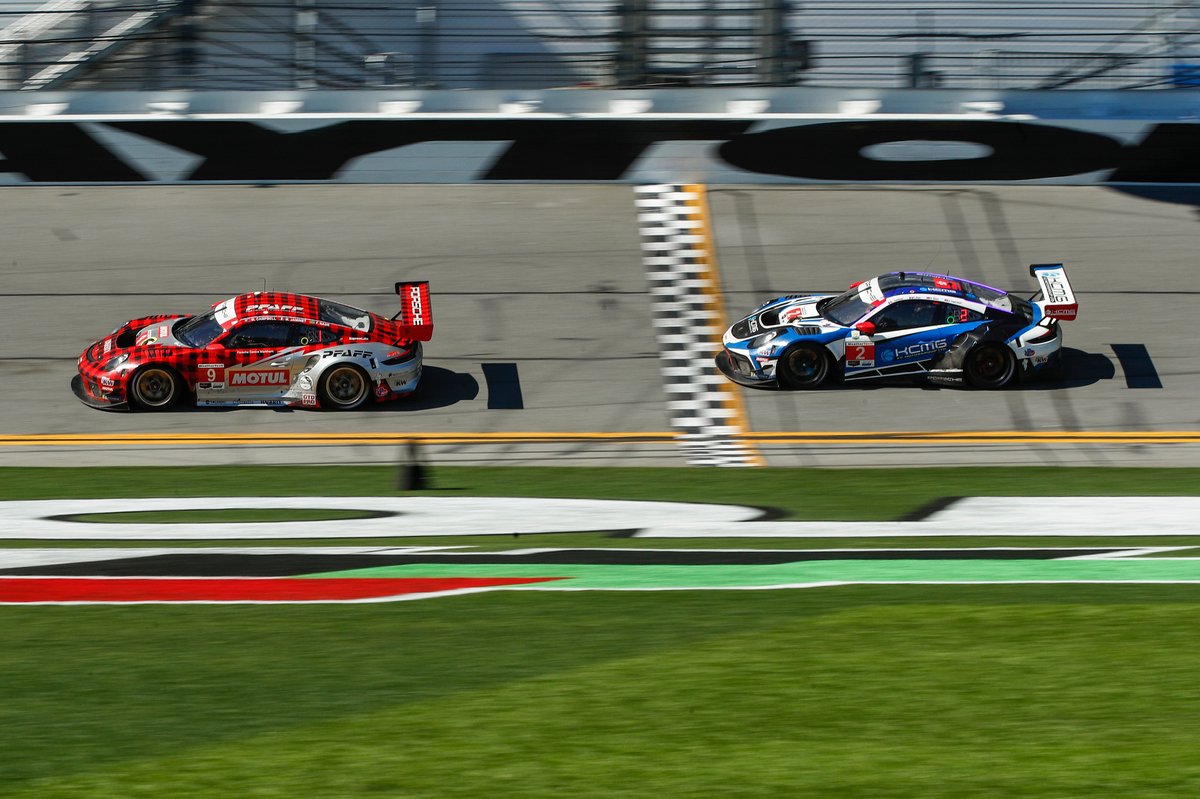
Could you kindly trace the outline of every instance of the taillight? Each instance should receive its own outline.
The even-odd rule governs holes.
[[[1050,319],[1046,324],[1045,332],[1033,338],[1026,341],[1027,344],[1038,344],[1047,342],[1053,340],[1057,333],[1057,323]]]
[[[414,352],[414,347],[402,347],[388,352],[382,363],[388,366],[393,366],[401,364],[412,359]]]

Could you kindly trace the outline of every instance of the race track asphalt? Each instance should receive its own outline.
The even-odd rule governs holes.
[[[630,186],[466,186],[5,187],[0,192],[5,237],[0,312],[0,465],[395,462],[405,437],[454,438],[424,447],[427,458],[444,463],[684,465],[686,458],[674,444]],[[895,269],[933,269],[1032,294],[1028,263],[1065,261],[1080,302],[1080,319],[1066,324],[1066,380],[991,393],[912,387],[844,388],[792,394],[742,389],[745,432],[785,434],[757,447],[769,464],[822,466],[979,464],[1200,465],[1200,362],[1192,345],[1200,199],[1177,195],[1164,201],[1097,187],[872,187],[715,187],[709,192],[726,313],[735,317],[769,296],[803,290],[839,290],[854,281]],[[194,312],[235,293],[264,288],[319,294],[388,313],[395,307],[394,281],[430,279],[437,333],[426,349],[426,384],[415,399],[348,414],[256,409],[180,411],[168,414],[113,414],[83,407],[68,386],[82,348],[128,318],[154,312]],[[931,431],[973,434],[965,443],[888,443],[893,434]],[[187,444],[180,435],[219,437],[205,447]],[[848,434],[815,444],[802,434]],[[510,441],[521,433],[550,435],[548,440]],[[1113,434],[1139,435],[1132,443],[1112,442]]]

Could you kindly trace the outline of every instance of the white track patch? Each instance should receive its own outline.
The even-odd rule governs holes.
[[[679,185],[638,186],[636,202],[644,257],[651,296],[653,321],[659,348],[671,422],[692,464],[730,466],[759,465],[758,455],[732,437],[741,432],[729,393],[733,390],[713,364],[714,353],[720,349],[723,319],[713,264],[712,244],[708,235],[700,191]]]
[[[204,498],[164,498],[14,501],[0,502],[0,539],[33,539],[84,540],[340,538],[531,534],[536,533],[629,530],[648,526],[701,523],[714,520],[731,523],[760,517],[759,509],[736,506],[661,502],[526,498],[359,497],[208,497]],[[65,516],[140,511],[162,512],[221,509],[322,509],[371,511],[381,514],[378,518],[325,521],[179,524],[83,522],[60,518]]]
[[[730,524],[718,521],[684,527],[676,524],[648,526],[636,535],[647,537],[767,537],[774,538],[1000,536],[1153,536],[1200,535],[1200,497],[976,497],[962,499],[920,521],[855,522],[779,521]]]
[[[347,497],[225,497],[10,501],[0,502],[0,539],[85,540],[181,540],[345,538],[490,535],[629,530],[642,537],[683,538],[812,538],[1026,536],[1121,536],[1126,537],[1200,535],[1200,497],[987,497],[962,499],[920,521],[844,522],[800,521],[755,521],[763,515],[759,509],[744,506],[634,501],[526,498]],[[63,518],[87,514],[243,509],[327,509],[376,512],[378,518],[292,522],[151,523],[85,522]]]

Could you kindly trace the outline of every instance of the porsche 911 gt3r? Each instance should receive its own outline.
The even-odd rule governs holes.
[[[211,310],[199,315],[154,315],[131,320],[87,348],[80,357],[71,389],[84,404],[103,409],[167,410],[189,397],[199,406],[293,406],[347,410],[412,394],[419,382],[422,368],[422,343],[431,339],[433,328],[428,282],[396,283],[401,309],[392,319],[334,301],[290,293],[258,292],[243,294],[214,304]]]
[[[997,390],[1012,382],[1059,371],[1062,337],[1059,321],[1074,319],[1079,308],[1062,264],[1031,265],[1030,270],[1041,290],[1028,300],[999,289],[948,275],[914,272],[891,273],[855,284],[840,295],[788,295],[770,300],[726,330],[716,365],[728,378],[742,385],[801,389],[815,388],[834,378],[852,381],[903,376],[922,376],[935,383]]]

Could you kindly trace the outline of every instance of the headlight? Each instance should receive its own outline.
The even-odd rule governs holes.
[[[122,353],[110,359],[102,365],[102,370],[107,371],[115,370],[127,361],[129,357],[129,353]]]
[[[759,336],[752,340],[750,346],[755,349],[763,347],[777,337],[779,331],[769,331]]]

